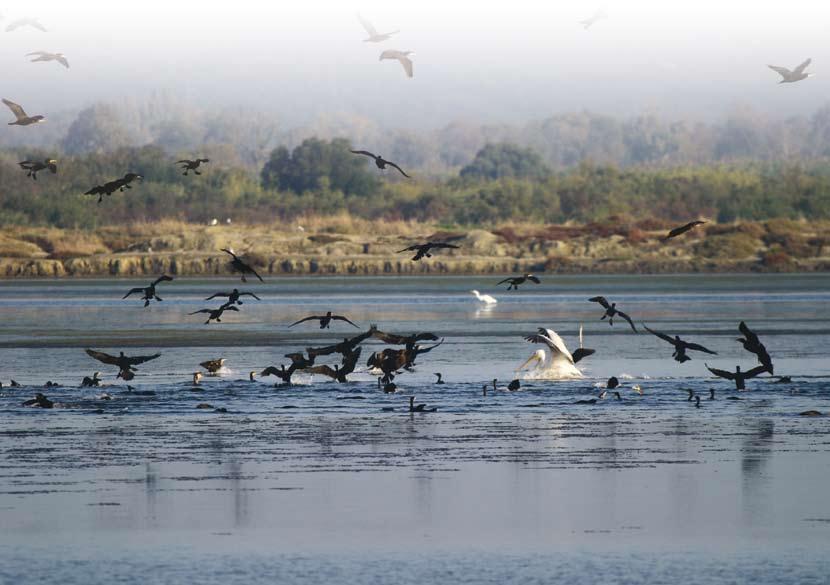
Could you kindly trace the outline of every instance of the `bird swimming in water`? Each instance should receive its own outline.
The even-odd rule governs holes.
[[[26,26],[34,28],[43,32],[48,32],[44,25],[40,23],[38,19],[31,17],[24,17],[11,22],[6,28],[6,32],[11,32],[19,28]]]
[[[200,363],[199,365],[207,370],[212,375],[216,374],[223,366],[226,360],[223,358],[216,358],[218,359],[208,360]]]
[[[461,246],[445,243],[428,242],[423,244],[416,244],[398,251],[396,252],[399,253],[413,251],[417,252],[412,258],[413,261],[418,261],[425,257],[431,258],[430,250],[434,249],[457,249]]]
[[[587,300],[598,303],[606,309],[601,319],[609,318],[609,324],[613,327],[613,321],[616,316],[618,316],[628,321],[632,329],[636,333],[637,331],[635,325],[629,316],[625,313],[616,309],[616,303],[609,303],[605,297],[601,296],[596,296]]]
[[[247,282],[246,278],[246,274],[251,274],[257,277],[262,282],[264,282],[261,276],[249,265],[242,260],[234,253],[232,249],[223,248],[222,251],[230,255],[232,259],[230,264],[233,271],[241,273],[241,278],[242,282]]]
[[[95,359],[103,363],[119,366],[119,372],[116,377],[128,381],[134,378],[135,366],[148,361],[156,359],[161,356],[161,353],[147,356],[140,356],[130,357],[125,355],[122,350],[117,357],[102,352],[86,349],[86,353]]]
[[[299,320],[289,325],[289,328],[306,321],[313,320],[319,321],[320,325],[320,329],[328,329],[332,321],[338,320],[346,322],[357,328],[360,327],[344,316],[334,315],[329,310],[325,315],[321,316],[315,315],[309,316]]]
[[[521,388],[521,384],[519,379],[513,379],[508,385],[507,387],[508,391],[517,391]]]
[[[525,340],[532,343],[543,343],[548,346],[550,353],[550,361],[546,363],[547,355],[543,349],[535,351],[533,355],[518,368],[519,372],[533,362],[537,364],[535,368],[525,376],[525,379],[560,379],[579,378],[583,377],[582,372],[576,367],[574,358],[567,348],[560,336],[554,330],[543,328],[538,328],[537,333],[526,336]]]
[[[790,70],[784,67],[768,65],[768,67],[779,74],[782,78],[779,82],[779,84],[798,82],[814,75],[814,74],[805,72],[806,68],[811,64],[811,59],[809,58],[794,69]]]
[[[691,230],[697,226],[707,223],[704,221],[696,220],[675,228],[670,231],[663,239],[665,241],[676,237]]]
[[[366,156],[372,158],[378,169],[385,170],[388,165],[396,169],[406,178],[412,178],[395,163],[385,159],[381,155],[376,155],[368,151],[362,150],[350,150],[351,153]]]
[[[736,366],[736,371],[734,373],[710,367],[706,364],[708,370],[718,377],[734,381],[737,390],[745,390],[745,380],[755,377],[768,370],[765,366],[758,366],[745,372],[741,370],[740,366]]]
[[[210,315],[204,324],[209,324],[213,320],[220,322],[222,316],[225,311],[232,311],[237,312],[240,310],[235,306],[233,306],[226,303],[215,309],[202,309],[188,314],[193,315],[202,313]]]
[[[130,289],[122,298],[122,300],[133,294],[142,293],[142,300],[144,300],[144,308],[150,305],[151,300],[155,300],[161,302],[163,299],[158,296],[156,292],[156,286],[162,282],[169,281],[173,281],[172,277],[165,275],[161,275],[147,287],[138,287]]]
[[[27,177],[31,177],[33,180],[37,180],[37,173],[43,170],[48,170],[53,174],[57,173],[57,159],[48,159],[44,161],[35,161],[25,160],[18,163],[21,168],[27,171]]]
[[[217,297],[228,297],[226,304],[237,304],[242,305],[243,301],[239,298],[242,296],[251,296],[257,300],[261,300],[258,296],[251,292],[241,292],[236,288],[229,292],[219,292],[212,295],[206,298],[205,300],[211,300]]]
[[[63,53],[54,53],[43,51],[37,51],[26,54],[26,56],[37,56],[29,62],[43,62],[56,61],[68,69],[69,65],[68,61]]]
[[[369,36],[362,41],[375,43],[384,41],[390,39],[395,34],[400,31],[396,30],[386,33],[379,33],[371,23],[359,14],[357,16],[361,24]]]
[[[715,400],[715,390],[714,388],[710,388],[710,395],[708,399],[711,400]]]
[[[608,389],[612,389],[612,390],[618,387],[619,385],[619,381],[616,377],[612,376],[607,380],[606,387]]]
[[[430,408],[426,408],[426,404],[414,404],[415,396],[409,396],[409,412],[437,412],[437,407]]]
[[[195,386],[199,386],[202,378],[204,376],[199,372],[194,372],[192,375],[192,385]]]
[[[193,160],[185,159],[177,161],[176,164],[182,165],[181,169],[185,172],[181,173],[185,176],[187,176],[191,170],[197,175],[201,175],[201,172],[197,170],[202,164],[210,162],[210,160],[206,158],[198,158]]]
[[[4,98],[2,101],[11,111],[14,115],[16,119],[14,122],[9,122],[8,125],[13,125],[26,126],[43,122],[47,119],[43,115],[28,116],[22,107],[16,103]]]
[[[510,277],[503,280],[497,283],[496,286],[506,283],[509,283],[507,290],[518,290],[518,286],[528,281],[538,284],[542,283],[539,278],[531,274],[524,274],[523,276],[517,277]]]
[[[743,348],[756,355],[759,362],[765,367],[769,374],[774,374],[774,368],[766,348],[757,335],[749,329],[745,322],[741,321],[739,325],[739,330],[744,337],[736,339],[743,345]]]
[[[100,376],[100,372],[96,371],[91,378],[87,376],[84,377],[81,383],[81,387],[99,387],[101,381]]]
[[[388,60],[386,59],[396,60],[401,64],[408,78],[413,78],[413,63],[409,56],[415,53],[411,51],[389,50],[385,50],[380,55],[379,60]]]
[[[592,405],[596,404],[597,400],[598,399],[594,398],[592,399],[582,399],[574,402],[573,404],[580,405]]]
[[[485,295],[480,294],[478,290],[471,290],[470,292],[475,296],[477,300],[488,305],[492,305],[498,303],[497,299],[490,295],[484,294]]]
[[[44,395],[41,393],[37,393],[33,399],[27,400],[22,403],[22,406],[31,407],[37,407],[50,409],[54,407],[54,402],[50,400]]]
[[[685,352],[691,350],[703,352],[717,356],[717,353],[708,349],[701,345],[684,341],[679,336],[671,337],[663,333],[652,330],[643,324],[644,328],[650,333],[666,341],[674,346],[674,351],[672,355],[675,361],[682,363],[691,360]]]
[[[445,384],[444,380],[442,378],[442,374],[439,372],[437,372],[432,375],[435,375],[437,378],[435,384]]]

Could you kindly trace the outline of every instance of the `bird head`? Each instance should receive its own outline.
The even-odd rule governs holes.
[[[34,122],[39,123],[46,121],[46,120],[45,116],[41,115],[35,115],[37,116],[32,116],[31,118]]]

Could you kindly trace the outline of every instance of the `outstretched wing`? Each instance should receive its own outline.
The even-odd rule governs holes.
[[[734,373],[715,368],[712,368],[707,365],[706,366],[708,370],[716,376],[722,378],[732,380],[736,378]]]
[[[103,363],[114,365],[118,365],[119,358],[105,353],[89,349],[84,350],[88,355],[97,360]]]
[[[539,328],[539,333],[527,336],[524,340],[534,343],[545,343],[550,349],[552,354],[552,358],[557,355],[561,355],[567,359],[573,365],[574,360],[572,355],[559,335],[551,329]]]
[[[527,278],[527,280],[529,280],[537,284],[540,284],[541,282],[539,278],[533,275],[528,275]]]
[[[20,105],[13,102],[7,99],[3,98],[2,101],[12,112],[17,119],[25,118],[28,117],[25,111]]]
[[[636,328],[633,322],[629,316],[625,313],[621,311],[617,310],[617,314],[628,322],[635,333],[637,332]]]
[[[30,20],[26,22],[28,24],[34,28],[35,28],[43,32],[48,32],[47,30],[39,21],[35,20]]]
[[[581,360],[592,355],[597,351],[594,350],[580,347],[573,352],[572,356],[574,365]]]
[[[171,277],[166,275],[162,275],[153,282],[153,285],[157,285],[161,282],[167,281],[171,281],[174,279]]]
[[[377,31],[373,25],[361,15],[359,14],[356,16],[367,33],[370,37],[374,37],[378,35]]]
[[[416,244],[401,250],[397,251],[397,253],[399,253],[419,250],[420,246]]]
[[[260,282],[264,282],[264,281],[261,276],[257,273],[255,269],[249,265],[246,265],[248,269],[252,274],[258,278]]]
[[[218,292],[206,298],[205,300],[211,300],[217,297],[230,297],[231,293],[222,292]]]
[[[643,323],[643,327],[650,333],[668,342],[673,345],[677,345],[675,339],[666,334],[652,330]]]
[[[364,155],[372,158],[374,159],[378,158],[374,154],[368,151],[362,150],[357,151],[355,150],[351,150],[349,151],[355,154]]]
[[[597,296],[587,299],[591,302],[596,302],[600,304],[602,306],[607,309],[611,307],[610,306],[606,298],[602,296]]]
[[[386,333],[382,331],[378,330],[374,330],[371,335],[371,336],[384,342],[388,344],[395,345],[400,345],[406,343],[408,337],[403,336],[395,334]]]
[[[435,248],[460,249],[460,246],[447,243],[430,243],[430,247]]]
[[[754,346],[759,344],[759,339],[757,335],[748,328],[744,321],[741,321],[739,325],[739,330],[746,338],[750,345]]]
[[[717,352],[709,350],[709,349],[699,344],[695,343],[690,343],[686,342],[685,347],[689,350],[693,350],[702,352],[714,355],[717,355]]]
[[[140,364],[149,361],[156,359],[161,356],[161,353],[151,355],[147,356],[140,356],[128,357],[127,360],[129,364],[134,365]]]
[[[412,178],[407,174],[395,163],[386,160],[386,164],[393,167],[399,171],[402,175],[408,178]],[[411,78],[411,73],[410,76]]]
[[[214,311],[210,309],[202,309],[197,311],[189,313],[189,315],[193,315],[203,313],[211,313]]]
[[[413,78],[413,62],[407,56],[401,56],[396,59],[401,63],[401,64],[409,78]],[[393,164],[392,166],[397,166]]]
[[[793,72],[796,74],[803,74],[804,70],[811,64],[811,58],[809,58],[795,68]]]
[[[141,287],[135,287],[137,288],[133,288],[122,297],[122,300],[127,298],[128,297],[133,294],[139,293],[143,293],[145,288]]]
[[[788,68],[771,65],[768,65],[769,68],[778,73],[783,77],[787,77],[791,75],[792,73]]]
[[[766,372],[769,372],[769,368],[765,365],[761,365],[744,372],[744,376],[747,378],[752,378]]]
[[[227,249],[224,248],[219,250],[222,251],[228,254],[234,258],[234,259],[238,259],[238,258],[235,253],[228,249]]]
[[[347,318],[343,316],[335,315],[331,316],[332,320],[339,320],[344,321],[348,323],[357,328],[360,328],[357,325]]]
[[[353,372],[356,366],[362,351],[362,348],[358,347],[356,350],[349,353],[345,356],[342,364],[340,368],[341,374],[345,375]]]
[[[299,320],[289,325],[289,328],[306,321],[313,320],[320,320],[321,318],[322,317],[312,315],[312,316],[307,317]]]
[[[61,56],[56,56],[55,59],[56,60],[67,69],[70,68],[68,61],[65,57]]]
[[[261,300],[258,296],[251,292],[244,292],[239,294],[241,295],[239,296],[250,296],[258,300]]]

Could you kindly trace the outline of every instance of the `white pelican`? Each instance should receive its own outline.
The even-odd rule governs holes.
[[[470,292],[475,296],[477,300],[488,305],[492,305],[498,303],[497,299],[490,295],[485,294],[485,295],[480,294],[478,290],[471,290]]]
[[[549,347],[551,355],[548,362],[546,352],[542,349],[535,351],[533,355],[516,370],[520,371],[533,362],[537,363],[535,368],[523,376],[524,379],[565,379],[582,378],[583,374],[574,364],[574,358],[559,335],[551,329],[539,328],[539,332],[524,338],[533,343],[544,343]]]

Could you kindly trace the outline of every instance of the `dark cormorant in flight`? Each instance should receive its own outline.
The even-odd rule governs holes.
[[[226,304],[237,304],[242,305],[243,301],[239,298],[242,296],[251,296],[257,300],[261,300],[258,296],[251,292],[241,292],[236,288],[229,292],[219,292],[212,295],[206,298],[205,300],[211,300],[217,297],[228,297],[228,300]]]
[[[37,172],[48,169],[53,174],[57,174],[57,161],[54,159],[48,159],[44,161],[34,161],[26,160],[18,163],[21,168],[27,171],[27,177],[31,177],[33,180],[37,180]]]
[[[222,251],[228,254],[232,257],[231,264],[231,268],[235,271],[241,273],[241,280],[247,283],[246,274],[251,274],[257,277],[262,282],[264,282],[261,276],[249,265],[243,261],[230,249],[224,249],[223,247]]]
[[[763,343],[759,339],[757,335],[749,329],[745,322],[741,321],[739,325],[739,330],[744,337],[737,339],[747,351],[756,354],[759,362],[765,367],[769,374],[774,374],[774,368],[769,355]]]
[[[193,315],[202,313],[210,315],[204,324],[209,324],[213,320],[221,323],[221,317],[224,311],[233,311],[238,312],[239,310],[236,306],[232,306],[227,303],[222,305],[216,309],[202,309],[188,314]]]
[[[699,351],[714,355],[717,355],[717,353],[708,349],[701,345],[684,341],[677,336],[673,338],[663,333],[652,330],[643,324],[644,328],[649,332],[673,345],[675,349],[672,355],[675,361],[682,363],[691,359],[685,352],[689,350]]]
[[[201,164],[211,162],[206,158],[198,158],[194,160],[183,159],[176,162],[176,164],[181,164],[184,171],[182,174],[186,176],[188,175],[189,171],[193,171],[197,175],[201,175],[201,172],[197,170],[201,165]]]
[[[625,313],[616,309],[616,303],[609,304],[606,298],[602,296],[600,296],[589,298],[589,301],[598,303],[606,309],[605,313],[601,318],[603,321],[607,316],[609,319],[609,324],[613,326],[613,320],[616,315],[628,321],[632,329],[636,333],[637,331],[635,325],[629,316]]]
[[[445,243],[428,242],[424,244],[416,244],[408,247],[397,252],[398,253],[413,251],[417,252],[412,258],[413,261],[418,261],[425,257],[431,258],[430,250],[434,248],[439,249],[457,249],[461,246]]]
[[[11,111],[17,119],[13,122],[8,123],[8,125],[14,125],[27,126],[45,121],[45,117],[41,115],[28,116],[22,107],[18,104],[4,98],[2,101]]]
[[[356,150],[350,150],[351,153],[367,156],[373,159],[377,167],[384,171],[387,165],[392,167],[396,169],[404,176],[408,178],[412,178],[404,172],[398,165],[390,161],[386,160],[380,156],[364,150],[354,151]]]
[[[745,390],[745,380],[755,377],[768,370],[765,366],[758,366],[747,371],[742,371],[740,366],[736,366],[736,370],[734,373],[710,367],[706,364],[708,370],[718,377],[734,381],[737,390]]]
[[[315,374],[320,374],[328,376],[341,383],[347,382],[346,376],[354,371],[362,350],[363,349],[359,347],[355,350],[343,355],[342,365],[335,365],[333,368],[327,365],[312,366],[304,370],[306,373]]]
[[[142,363],[161,357],[160,353],[148,356],[142,356],[128,357],[121,351],[118,356],[113,356],[102,352],[86,349],[86,353],[95,359],[104,363],[119,366],[119,372],[116,377],[128,381],[134,378],[135,366]]]
[[[518,290],[518,286],[528,281],[538,284],[541,282],[539,278],[531,274],[525,274],[520,277],[510,277],[503,280],[497,283],[497,286],[506,283],[510,283],[507,290]]]
[[[303,322],[311,320],[318,320],[320,324],[320,329],[326,329],[330,327],[330,323],[334,320],[338,320],[346,322],[359,329],[357,325],[344,316],[334,315],[329,311],[323,316],[314,315],[301,319],[288,326],[292,327]]]
[[[84,193],[88,195],[98,195],[99,197],[98,203],[100,204],[103,199],[103,195],[111,196],[116,191],[124,191],[133,187],[129,184],[136,180],[142,181],[144,176],[134,173],[127,173],[121,178],[108,182],[103,185],[98,185]]]
[[[698,220],[697,221],[693,221],[673,229],[662,239],[666,241],[689,231],[699,225],[705,224],[707,222]]]
[[[166,281],[173,281],[172,277],[166,275],[162,275],[153,282],[147,287],[138,287],[130,289],[122,298],[122,300],[133,294],[142,293],[142,300],[144,300],[144,307],[149,306],[150,302],[154,299],[159,302],[163,300],[156,293],[156,286],[160,283]]]

